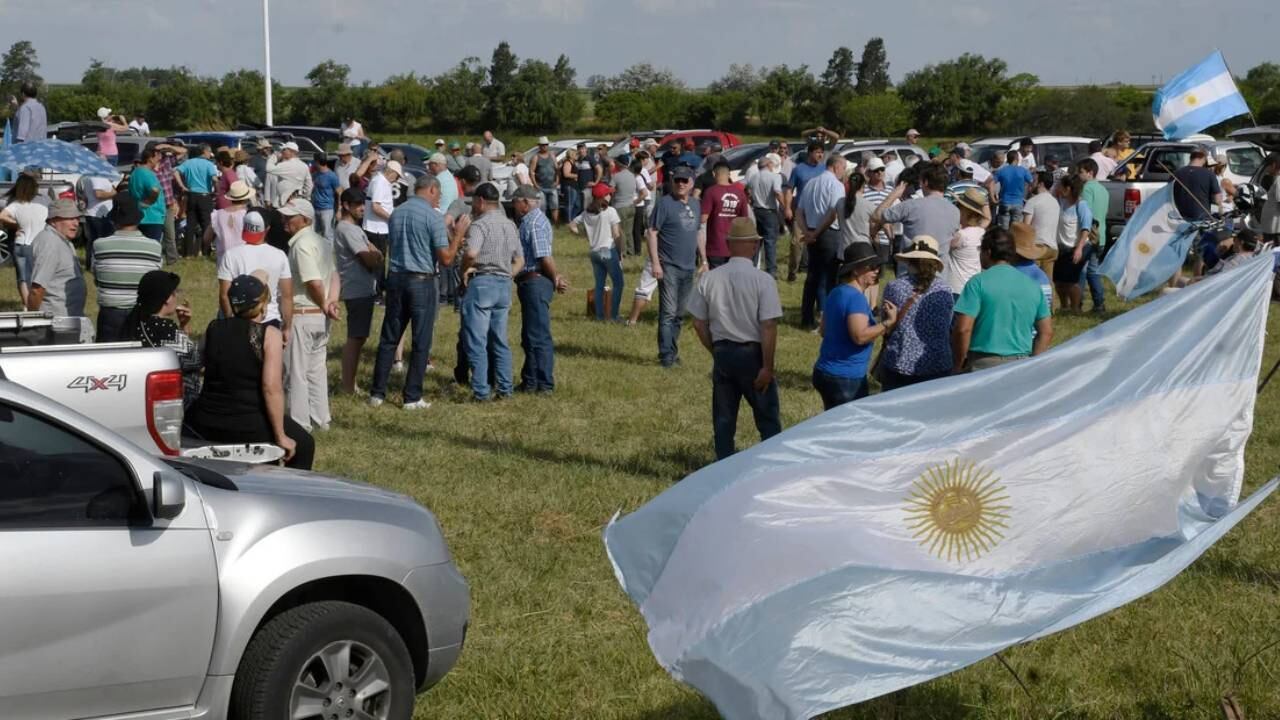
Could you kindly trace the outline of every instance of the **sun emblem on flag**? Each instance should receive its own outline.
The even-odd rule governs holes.
[[[957,460],[928,468],[916,482],[906,500],[909,526],[914,538],[933,555],[948,561],[976,559],[996,545],[1004,537],[1001,529],[1007,529],[1009,497],[992,472],[972,462]]]
[[[1184,99],[1186,105],[1190,106],[1194,106],[1198,104],[1198,98],[1193,94],[1187,94]]]
[[[1152,248],[1148,243],[1144,242],[1137,242],[1136,248],[1140,254],[1147,255],[1152,252]]]

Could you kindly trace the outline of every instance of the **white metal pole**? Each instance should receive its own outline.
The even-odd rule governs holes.
[[[274,125],[273,116],[272,83],[269,15],[269,0],[263,0],[263,18],[265,61],[265,119],[268,126]]]

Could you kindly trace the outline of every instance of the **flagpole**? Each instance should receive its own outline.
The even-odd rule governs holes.
[[[1223,63],[1232,79],[1233,84],[1235,81],[1235,77],[1233,72],[1230,67],[1229,63],[1226,61],[1225,54],[1218,50],[1219,53],[1223,60]],[[1248,115],[1255,128],[1259,126],[1246,99],[1245,103]],[[1241,95],[1243,97],[1242,92]]]
[[[269,14],[269,0],[263,0],[262,4],[263,14],[264,45],[265,61],[265,120],[267,126],[273,126],[273,107],[270,39]]]

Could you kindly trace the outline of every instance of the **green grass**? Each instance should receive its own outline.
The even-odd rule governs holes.
[[[615,582],[601,543],[601,529],[616,510],[631,511],[711,460],[709,359],[688,327],[681,338],[685,367],[670,373],[658,368],[652,311],[636,329],[592,323],[585,316],[585,291],[592,281],[583,239],[558,232],[556,254],[574,287],[553,304],[558,386],[555,397],[521,397],[509,402],[475,406],[445,397],[458,323],[452,310],[441,311],[433,352],[440,371],[428,377],[427,397],[434,407],[412,415],[401,412],[394,378],[390,403],[374,411],[352,397],[333,399],[334,428],[318,437],[317,470],[367,481],[410,494],[437,513],[458,563],[472,587],[472,628],[459,666],[418,703],[417,718],[712,719],[718,715],[697,693],[671,680],[648,652],[643,623]],[[1280,718],[1277,650],[1255,653],[1280,637],[1280,501],[1266,503],[1180,577],[1154,594],[1083,626],[1004,653],[1031,690],[1031,701],[994,658],[921,686],[832,715],[838,718],[992,718],[1187,719],[1220,717],[1219,696],[1233,690],[1250,718]],[[807,382],[819,338],[794,327],[801,284],[780,283],[789,323],[780,333],[779,372],[784,425],[792,425],[820,412],[820,401]],[[1246,494],[1280,469],[1280,383],[1260,397],[1248,453]],[[201,328],[214,312],[212,263],[188,259],[178,266]],[[1059,317],[1056,338],[1061,342],[1097,324],[1093,317]],[[756,441],[748,413],[742,414],[739,447]],[[373,346],[366,348],[359,384],[368,386]],[[0,308],[15,306],[12,282],[0,289]],[[1265,368],[1278,359],[1280,345],[1269,341]],[[627,283],[634,283],[640,267],[631,259],[626,266]],[[337,357],[331,353],[331,387],[337,384]],[[330,349],[336,352],[344,335],[339,325]],[[518,307],[510,329],[518,347]],[[1273,313],[1269,328],[1280,331],[1280,319]]]

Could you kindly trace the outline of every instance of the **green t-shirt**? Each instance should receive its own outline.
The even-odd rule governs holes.
[[[1040,287],[1026,275],[1008,264],[999,264],[980,273],[969,280],[954,308],[954,312],[970,316],[975,320],[969,351],[1002,356],[1029,355],[1032,351],[1034,326],[1037,321],[1050,316],[1050,308]]]
[[[1109,208],[1109,195],[1106,189],[1096,180],[1091,180],[1085,184],[1080,198],[1086,203],[1099,227],[1099,247],[1105,247],[1107,243],[1106,219]]]
[[[164,224],[166,215],[165,196],[157,176],[151,169],[144,167],[137,167],[130,174],[128,190],[130,194],[137,202],[143,214],[141,225]],[[150,205],[146,204],[149,196],[153,189],[159,191],[156,200]]]

